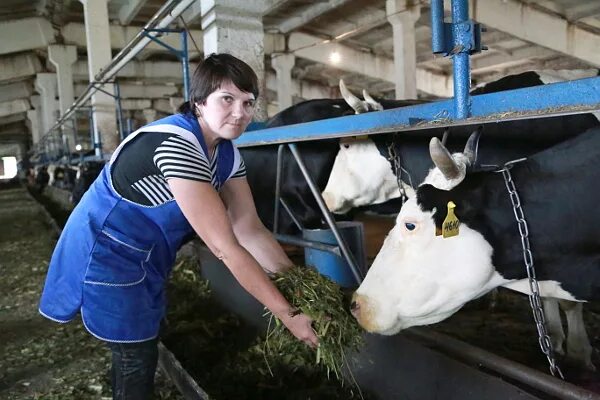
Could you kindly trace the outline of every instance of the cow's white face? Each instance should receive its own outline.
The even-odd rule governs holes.
[[[480,233],[461,223],[459,236],[449,238],[437,237],[433,211],[424,211],[418,203],[418,199],[413,195],[403,206],[397,218],[395,227],[391,230],[365,279],[356,292],[353,299],[353,313],[362,327],[371,332],[390,335],[408,327],[436,323],[448,317],[458,310],[467,302],[506,282],[495,270],[492,264],[492,248]],[[459,182],[442,181],[440,173],[435,167],[424,182],[443,186],[446,191]],[[463,155],[454,155],[455,160]]]
[[[340,149],[334,163],[328,183],[322,195],[328,207],[333,213],[347,213],[351,208],[360,206],[380,203],[400,196],[396,178],[392,171],[390,164],[379,152],[374,142],[370,139],[358,140],[343,139],[340,143]]]

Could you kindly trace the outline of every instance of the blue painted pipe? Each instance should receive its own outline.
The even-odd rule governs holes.
[[[424,128],[441,127],[455,125],[450,118],[455,102],[451,99],[424,104],[323,120],[272,128],[256,130],[249,134],[244,134],[234,142],[237,146],[242,147],[362,135],[387,132],[412,131]],[[471,123],[478,124],[513,119],[555,115],[559,113],[565,114],[572,110],[578,112],[600,109],[600,76],[584,79],[487,94],[472,97],[472,118],[478,118]],[[425,124],[425,122],[436,120],[436,125]],[[462,126],[470,121],[460,121]]]
[[[434,54],[444,53],[445,51],[444,19],[444,15],[443,0],[431,0],[431,19],[432,41],[432,50]]]
[[[453,71],[454,93],[455,106],[454,111],[455,118],[460,119],[464,119],[470,117],[470,100],[469,96],[470,82],[470,57],[469,52],[471,44],[470,33],[471,26],[468,20],[468,0],[452,0],[451,4],[452,12],[452,27],[454,42],[454,50],[457,51],[453,56]]]
[[[190,79],[189,74],[189,57],[188,50],[187,33],[186,29],[181,32],[181,43],[182,47],[181,54],[181,59],[183,71],[184,95],[184,100],[186,103],[189,99],[189,83]]]

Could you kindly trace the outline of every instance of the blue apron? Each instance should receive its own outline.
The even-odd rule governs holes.
[[[154,122],[133,133],[116,149],[111,158],[70,216],[58,241],[50,262],[48,273],[39,308],[40,313],[50,319],[62,323],[70,321],[80,312],[85,326],[93,335],[105,341],[120,342],[136,342],[150,340],[158,335],[160,321],[165,313],[166,303],[164,287],[179,248],[184,240],[193,231],[174,199],[159,206],[144,206],[125,199],[116,192],[111,182],[111,168],[122,148],[136,136],[144,132],[157,132],[177,134],[196,144],[201,152],[207,154],[200,127],[195,117],[190,114],[177,114]],[[217,176],[213,178],[213,184],[217,190],[238,170],[241,160],[239,154],[230,141],[223,140],[219,144]]]

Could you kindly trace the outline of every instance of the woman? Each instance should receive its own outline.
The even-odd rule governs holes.
[[[281,320],[294,336],[312,346],[319,344],[308,316],[296,313],[264,272],[278,272],[290,267],[292,263],[259,219],[245,175],[244,163],[231,141],[239,137],[251,120],[258,91],[257,75],[247,64],[229,54],[212,54],[194,72],[189,100],[177,114],[154,122],[131,134],[114,152],[110,161],[73,211],[54,250],[40,304],[40,313],[57,322],[69,322],[80,311],[85,326],[92,335],[107,342],[113,354],[112,371],[113,398],[142,399],[151,397],[158,353],[157,338],[160,322],[165,313],[164,287],[179,248],[187,235],[195,231],[217,257],[222,260],[242,286]]]

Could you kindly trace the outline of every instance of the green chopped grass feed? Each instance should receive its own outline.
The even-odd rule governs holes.
[[[273,281],[292,306],[313,319],[313,328],[319,340],[319,345],[316,350],[309,347],[295,338],[278,319],[268,312],[270,323],[264,343],[264,353],[267,364],[283,357],[291,364],[301,366],[313,364],[325,369],[328,377],[333,373],[338,380],[342,380],[342,374],[344,366],[347,362],[345,355],[347,351],[356,351],[363,343],[362,331],[348,311],[348,307],[344,301],[344,295],[341,288],[335,283],[311,268],[303,267],[296,267],[275,276]]]

